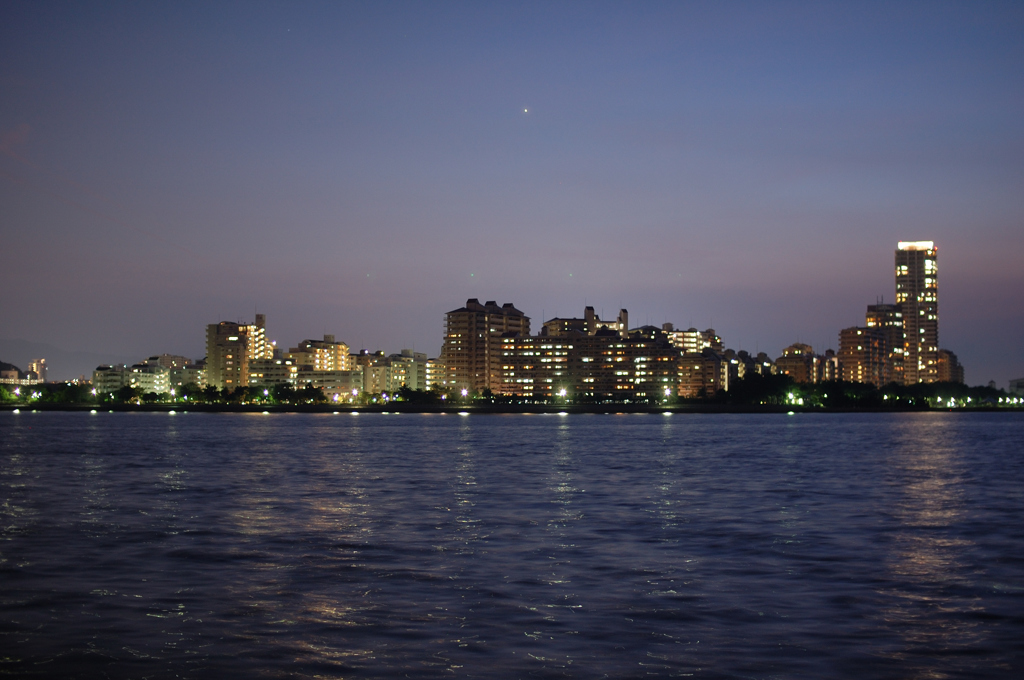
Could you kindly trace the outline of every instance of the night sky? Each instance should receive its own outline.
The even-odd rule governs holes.
[[[539,327],[543,316],[581,316],[587,303],[604,317],[628,307],[631,322],[716,328],[728,347],[779,354],[791,342],[837,349],[839,329],[864,324],[865,305],[894,298],[893,255],[898,240],[934,240],[939,250],[940,345],[959,354],[970,385],[1024,377],[1024,5],[1017,3],[324,3],[4,3],[0,12],[0,339],[46,343],[68,350],[113,354],[129,362],[163,352],[203,357],[205,324],[267,314],[269,336],[285,348],[330,332],[354,348],[440,352],[444,314],[472,297],[514,303]]]

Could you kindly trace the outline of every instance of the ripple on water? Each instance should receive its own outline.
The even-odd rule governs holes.
[[[1014,414],[906,414],[770,416],[689,415],[589,416],[382,416],[188,414],[185,418],[147,418],[132,414],[38,413],[31,420],[0,414],[0,641],[3,672],[23,677],[396,677],[618,677],[694,675],[698,677],[1006,677],[1020,670],[1024,647],[1024,567],[1022,418]]]

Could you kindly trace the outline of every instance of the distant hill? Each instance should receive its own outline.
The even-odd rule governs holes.
[[[17,366],[13,364],[1,361],[0,362],[0,371],[8,371],[13,370],[18,372],[19,379],[24,376],[24,372]]]
[[[99,364],[132,363],[138,361],[140,357],[123,358],[113,354],[107,354],[66,350],[44,343],[39,343],[18,339],[0,338],[0,358],[17,368],[26,365],[34,359],[45,358],[48,368],[48,380],[53,381],[72,380],[82,375],[91,380],[92,372]]]

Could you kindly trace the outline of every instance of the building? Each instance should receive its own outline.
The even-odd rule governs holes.
[[[686,330],[674,330],[671,324],[665,324],[663,327],[671,344],[679,349],[685,354],[697,354],[708,348],[720,353],[724,351],[722,340],[712,328],[704,331],[700,331],[692,327]]]
[[[370,394],[381,394],[391,391],[391,366],[387,356],[381,351],[371,352],[367,350],[361,350],[357,353],[351,354],[349,358],[353,371],[359,373],[362,386],[361,390]]]
[[[206,387],[206,378],[205,361],[201,360],[200,361],[179,367],[174,367],[169,369],[169,380],[172,388],[177,388],[189,385],[193,385],[200,388]]]
[[[676,392],[678,350],[672,347],[660,328],[646,327],[630,331],[623,337],[616,328],[599,328],[591,335],[579,330],[563,330],[560,335],[502,336],[502,384],[496,392],[506,395],[542,400],[553,400],[561,398],[589,401],[648,401],[662,399]]]
[[[721,353],[730,362],[729,375],[730,385],[733,380],[741,379],[754,374],[766,376],[775,374],[776,368],[774,363],[766,353],[760,351],[755,357],[745,350],[736,351],[729,349]]]
[[[837,381],[841,379],[841,371],[839,358],[835,351],[831,349],[827,349],[823,355],[819,356],[818,373],[818,378],[819,382]]]
[[[97,395],[112,395],[122,388],[127,386],[137,389],[142,395],[153,393],[160,395],[168,393],[172,387],[170,383],[170,370],[158,364],[151,364],[143,362],[131,366],[123,365],[100,365],[93,371],[92,384]]]
[[[295,386],[298,381],[298,372],[299,368],[292,359],[284,358],[262,358],[249,361],[249,386],[256,386],[261,385],[270,386],[282,384]]]
[[[425,366],[426,385],[424,389],[443,391],[446,387],[447,383],[446,381],[447,377],[444,365],[440,362],[439,358],[427,359]]]
[[[18,386],[28,386],[35,385],[43,381],[37,377],[34,372],[23,372],[15,365],[4,362],[0,362],[0,384],[6,384]]]
[[[126,371],[127,385],[139,390],[142,395],[153,393],[160,395],[168,393],[171,388],[169,380],[170,370],[158,364],[154,365],[145,362],[133,365]]]
[[[906,385],[938,381],[938,354],[939,350],[938,329],[937,276],[937,249],[932,241],[899,242],[895,254],[896,302],[900,307],[903,323],[903,380]]]
[[[775,361],[777,373],[791,376],[795,382],[808,384],[819,382],[819,358],[814,352],[812,346],[802,343],[795,343],[783,349],[783,355]]]
[[[406,387],[413,390],[427,390],[427,354],[419,353],[409,349],[403,349],[400,353],[389,355],[386,362],[390,368],[388,391],[396,391],[402,387]]]
[[[677,362],[677,387],[678,395],[685,398],[710,397],[721,391],[727,391],[729,387],[730,361],[721,353],[708,347],[697,353],[685,353],[680,356]]]
[[[170,370],[183,368],[193,364],[192,360],[183,356],[166,354],[151,356],[142,363],[161,366]]]
[[[940,382],[964,383],[964,372],[963,367],[959,362],[955,353],[945,349],[940,349],[937,354],[937,380]]]
[[[208,385],[221,389],[233,389],[250,384],[249,363],[256,359],[273,359],[273,344],[266,341],[265,322],[265,315],[257,313],[254,324],[243,324],[225,321],[207,326],[207,335],[206,380]]]
[[[92,380],[93,389],[97,395],[111,395],[122,387],[127,384],[126,375],[128,367],[124,365],[117,366],[107,365],[100,365],[93,371]]]
[[[27,365],[28,378],[32,379],[33,378],[39,382],[46,382],[47,380],[48,369],[45,358],[40,358],[38,359],[34,359]]]
[[[873,305],[868,305],[865,317],[865,323],[867,327],[883,330],[886,346],[886,363],[882,380],[884,384],[895,382],[903,385],[904,379],[903,358],[905,341],[904,332],[904,326],[901,305],[895,304],[886,304],[880,301]]]
[[[1024,378],[1017,378],[1009,381],[1008,390],[1011,394],[1015,394],[1024,395]]]
[[[849,382],[870,383],[879,387],[888,383],[889,344],[889,330],[883,326],[855,327],[843,329],[839,335],[839,361],[842,380]]]
[[[604,321],[597,316],[592,306],[585,306],[584,318],[561,318],[557,317],[544,322],[539,333],[540,336],[562,337],[571,333],[583,335],[594,336],[600,331],[611,331],[624,338],[628,333],[628,311],[621,308],[615,321]]]
[[[489,389],[496,392],[502,388],[502,337],[528,336],[530,332],[530,319],[510,302],[499,307],[494,301],[487,301],[484,305],[474,298],[467,300],[466,306],[446,313],[445,336],[439,361],[445,368],[445,383],[447,387],[477,392]]]
[[[335,335],[325,334],[323,340],[303,340],[298,347],[290,348],[286,356],[294,362],[302,370],[325,371],[346,371],[352,368],[349,353],[349,346],[343,342],[335,342]]]
[[[296,386],[300,389],[308,385],[322,390],[329,402],[349,402],[356,398],[364,389],[365,366],[354,370],[342,370],[316,371],[306,370],[297,373]]]

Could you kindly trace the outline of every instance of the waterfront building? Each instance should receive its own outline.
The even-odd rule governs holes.
[[[755,374],[764,376],[773,375],[775,371],[775,364],[765,352],[759,352],[755,357],[745,350],[735,351],[730,348],[721,353],[730,362],[729,375],[729,384],[736,380]]]
[[[361,367],[353,370],[339,370],[319,371],[307,370],[298,372],[296,379],[296,387],[300,389],[306,386],[311,386],[322,390],[329,402],[348,402],[352,400],[365,390],[364,380],[366,367]]]
[[[343,342],[337,342],[334,335],[325,334],[323,340],[303,340],[298,347],[290,348],[286,356],[303,370],[322,371],[346,371],[352,368],[349,352],[349,346]]]
[[[139,390],[143,394],[154,393],[160,395],[168,393],[170,389],[169,376],[169,369],[158,364],[154,365],[145,362],[132,365],[126,373],[127,385]]]
[[[886,347],[886,360],[882,379],[884,385],[893,382],[903,384],[904,380],[903,360],[905,340],[903,317],[901,305],[879,302],[874,305],[868,305],[865,317],[865,325],[870,328],[880,329],[883,333]]]
[[[216,388],[232,390],[240,386],[249,386],[249,364],[252,360],[273,358],[274,345],[266,340],[265,315],[257,313],[254,324],[243,324],[225,321],[207,326],[206,359],[206,376],[207,384]]]
[[[413,390],[427,390],[427,355],[410,349],[403,349],[400,353],[389,355],[387,359],[387,363],[390,369],[388,391],[395,391],[402,387],[406,387]]]
[[[964,372],[963,367],[959,362],[955,353],[945,349],[940,349],[937,353],[937,380],[940,382],[964,383]]]
[[[141,394],[147,394],[154,393],[160,395],[168,393],[171,387],[169,379],[170,370],[160,365],[143,362],[131,366],[123,365],[100,365],[93,371],[92,384],[97,395],[111,395],[126,386],[139,390]]]
[[[721,337],[716,334],[715,330],[710,328],[704,331],[700,331],[692,327],[686,330],[674,330],[671,324],[665,324],[666,333],[671,344],[685,354],[697,354],[708,348],[720,353],[724,351]]]
[[[591,335],[579,330],[565,330],[563,325],[558,335],[521,336],[509,334],[501,338],[502,354],[502,384],[496,392],[506,395],[546,400],[571,399],[586,401],[648,401],[661,399],[675,393],[677,381],[676,359],[680,353],[669,344],[662,330],[650,326],[630,331],[624,336],[615,328],[599,328]]]
[[[1016,379],[1009,380],[1008,391],[1013,394],[1019,394],[1024,395],[1024,378],[1020,378]]]
[[[92,385],[97,395],[111,395],[126,384],[126,372],[129,368],[125,365],[114,366],[112,365],[100,365],[93,371],[92,378]]]
[[[841,368],[841,379],[849,382],[870,383],[880,387],[887,384],[889,371],[888,366],[890,355],[888,348],[888,330],[882,326],[867,327],[852,327],[841,330],[839,336],[839,361]]]
[[[45,358],[38,358],[30,361],[27,367],[27,371],[30,375],[27,377],[30,379],[34,379],[39,382],[47,382],[48,370]]]
[[[426,382],[425,389],[430,390],[438,390],[443,391],[447,384],[445,367],[437,357],[432,359],[428,359],[425,365],[425,370]]]
[[[298,374],[299,368],[291,358],[267,358],[255,359],[249,362],[249,386],[265,385],[270,386],[282,384],[291,385],[296,385],[298,381]]]
[[[783,349],[783,355],[775,360],[775,364],[778,373],[791,376],[795,382],[809,384],[818,382],[820,378],[820,358],[814,352],[812,346],[802,343],[795,343]]]
[[[594,336],[600,331],[611,331],[623,338],[628,335],[628,311],[621,308],[615,321],[608,321],[600,319],[592,306],[586,306],[583,318],[562,318],[556,317],[544,322],[539,333],[540,336],[562,337],[571,334]]]
[[[684,353],[677,359],[677,391],[679,396],[685,398],[710,397],[721,391],[729,390],[730,362],[723,354],[709,347],[696,353]]]
[[[939,342],[938,338],[937,265],[937,250],[933,241],[904,242],[900,241],[895,254],[896,302],[900,307],[903,323],[903,379],[905,384],[910,384],[934,382],[938,380],[938,362]]]
[[[834,381],[841,379],[841,368],[839,358],[835,351],[831,349],[827,349],[823,355],[819,356],[818,375],[819,382]]]
[[[201,388],[206,387],[206,380],[205,361],[194,362],[181,367],[169,369],[169,381],[172,388],[182,387],[188,385],[194,385]]]
[[[170,370],[183,368],[189,365],[193,364],[192,360],[186,357],[179,355],[175,355],[165,354],[151,356],[142,363],[149,365],[154,365],[161,366]]]
[[[391,381],[391,367],[386,364],[372,364],[363,366],[361,372],[361,377],[364,391],[370,394],[382,394],[390,391]]]
[[[515,335],[526,336],[530,334],[530,319],[510,302],[499,307],[494,301],[487,301],[484,305],[474,298],[467,300],[466,306],[446,313],[445,336],[439,361],[446,369],[446,385],[458,390],[463,389],[474,392],[481,392],[487,388],[497,393],[502,387],[502,338]]]
[[[28,386],[35,385],[43,381],[38,378],[34,372],[23,372],[15,365],[4,362],[0,362],[0,384],[6,384],[18,386]]]

